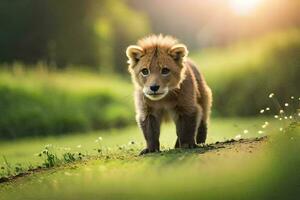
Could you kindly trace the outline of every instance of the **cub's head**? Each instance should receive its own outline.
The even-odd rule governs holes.
[[[126,52],[128,59],[129,67],[129,71],[135,84],[142,90],[145,96],[151,100],[159,100],[163,98],[173,89],[179,87],[180,83],[184,78],[184,72],[185,68],[183,63],[188,53],[186,46],[182,44],[178,44],[177,40],[169,36],[165,36],[159,35],[160,36],[153,35],[140,40],[139,40],[137,45],[132,45],[127,48]]]

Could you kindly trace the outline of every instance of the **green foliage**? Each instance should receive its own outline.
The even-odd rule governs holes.
[[[266,98],[269,93],[273,92],[277,94],[280,102],[289,98],[292,94],[296,97],[300,97],[300,91],[298,87],[300,74],[300,30],[293,30],[288,32],[274,33],[252,42],[246,42],[224,49],[216,49],[193,55],[193,57],[200,66],[201,71],[206,75],[208,82],[213,89],[214,99],[214,105],[215,115],[228,116],[252,116],[257,114],[261,108],[267,105]]]
[[[15,72],[2,71],[0,78],[0,108],[1,112],[0,119],[0,138],[17,138],[31,136],[40,136],[52,134],[58,135],[64,133],[83,131],[116,127],[122,127],[126,125],[134,123],[134,117],[133,106],[131,96],[132,92],[128,83],[117,77],[110,76],[105,78],[98,77],[95,75],[88,75],[83,72],[79,73],[66,72],[62,73],[30,71],[28,72],[15,70]]]

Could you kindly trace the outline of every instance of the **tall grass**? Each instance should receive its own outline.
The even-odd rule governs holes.
[[[115,127],[121,127],[134,122],[134,119],[131,87],[128,82],[117,76],[103,76],[82,72],[69,71],[63,72],[49,72],[43,67],[33,70],[25,70],[19,64],[12,66],[12,70],[2,70],[0,76],[0,138],[16,138],[30,136],[39,136],[53,134],[57,134]]]
[[[200,68],[206,77],[213,90],[214,96],[214,114],[221,116],[252,116],[257,114],[262,105],[267,105],[263,97],[268,93],[272,92],[276,93],[280,97],[279,101],[281,102],[285,99],[289,98],[292,94],[296,97],[300,96],[299,84],[300,70],[300,30],[292,30],[287,32],[274,33],[252,41],[243,42],[223,49],[212,49],[197,53],[192,56],[195,61],[200,64]]]

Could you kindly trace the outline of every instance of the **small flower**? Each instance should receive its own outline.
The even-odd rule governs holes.
[[[100,141],[97,139],[96,138],[95,143],[98,143]]]
[[[263,131],[259,130],[258,133],[259,134],[263,134]]]
[[[279,114],[283,114],[284,112],[285,111],[281,109],[279,112],[281,113]]]
[[[265,112],[264,108],[263,110],[262,108],[260,111],[261,114]]]
[[[282,119],[283,118],[279,118],[280,122]]]
[[[246,128],[243,132],[245,134],[247,134],[249,132]]]
[[[265,109],[268,111],[271,109],[268,107]]]
[[[292,99],[294,99],[294,96],[289,97]]]
[[[290,105],[287,103],[284,104],[286,108],[287,107]]]
[[[103,140],[102,137],[98,137],[98,140],[101,141]]]
[[[278,115],[274,115],[274,119],[275,117],[276,119],[280,117]]]
[[[241,139],[242,136],[239,134],[235,136],[236,141],[237,140]]]
[[[291,115],[290,114],[289,119],[293,119],[293,116]]]
[[[132,145],[136,143],[133,141],[129,141],[129,143],[127,144]]]
[[[298,113],[298,116],[300,116],[300,113]]]
[[[283,128],[281,127],[280,126],[279,131],[283,131]]]
[[[288,119],[287,115],[286,117],[285,115],[284,119]]]
[[[274,94],[275,93],[270,93],[269,96],[269,98],[273,98]]]
[[[77,145],[77,148],[81,148],[83,146],[81,145]]]
[[[269,122],[265,121],[263,125],[262,124],[262,128],[266,128],[269,124]]]

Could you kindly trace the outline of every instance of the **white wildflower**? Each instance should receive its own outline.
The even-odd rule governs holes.
[[[280,126],[279,131],[283,131],[283,128],[281,127]]]
[[[284,113],[284,110],[281,109],[279,112],[280,112],[280,114]]]
[[[260,113],[264,113],[265,111],[266,110],[262,109],[261,108]]]
[[[289,97],[292,99],[294,99],[294,96]]]
[[[278,115],[274,115],[274,119],[275,117],[276,119],[280,117]]]
[[[265,109],[268,111],[271,109],[268,107]]]
[[[77,148],[81,148],[82,146],[80,143],[78,146],[77,144]]]
[[[269,98],[272,98],[274,95],[274,93],[270,93],[269,96]]]
[[[286,108],[287,107],[290,105],[287,103],[284,104]]]
[[[291,115],[288,117],[291,119],[293,119],[293,116]]]
[[[249,132],[246,128],[243,132],[245,134],[247,134]]]
[[[101,141],[103,140],[102,137],[98,137],[98,140]]]
[[[239,138],[240,140],[242,136],[239,134],[235,136],[235,139],[239,140]]]
[[[259,134],[263,134],[263,131],[259,130],[258,133]]]
[[[285,115],[284,119],[288,119],[287,115],[286,117]]]
[[[280,122],[282,119],[283,118],[279,118]]]

